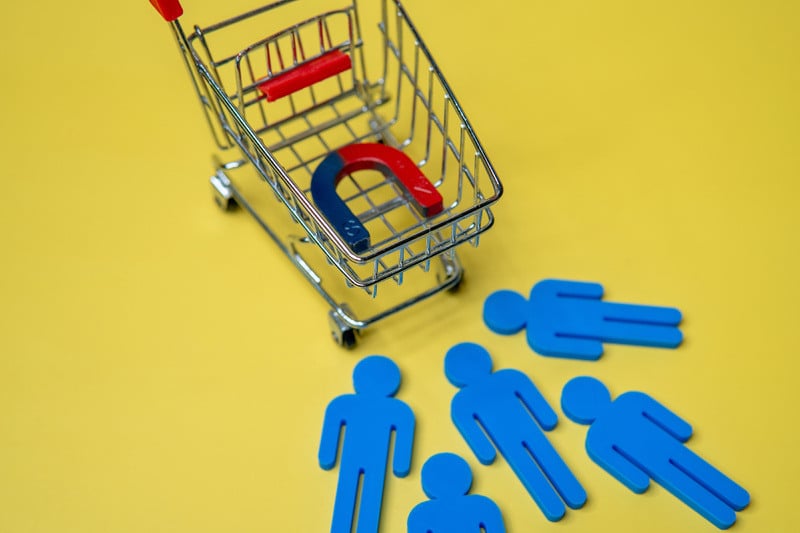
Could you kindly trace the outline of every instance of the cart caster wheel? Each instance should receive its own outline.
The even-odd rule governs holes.
[[[329,313],[329,323],[332,337],[335,343],[345,348],[351,348],[355,346],[357,342],[357,330],[346,324],[339,314],[335,311],[331,310]]]
[[[223,211],[230,211],[235,209],[238,204],[232,198],[227,200],[220,199],[216,194],[214,197],[214,201],[219,208]]]
[[[218,207],[224,211],[229,211],[235,208],[237,204],[234,198],[230,180],[227,177],[221,170],[211,177],[210,181],[212,188],[213,198]]]
[[[454,284],[447,289],[447,292],[452,294],[456,294],[461,290],[463,283],[464,279],[463,274],[463,270],[462,273]]]
[[[342,332],[341,337],[338,341],[339,345],[345,348],[349,349],[354,347],[356,343],[356,331],[352,329],[348,329]]]
[[[445,256],[441,257],[443,271],[437,275],[440,283],[443,283],[448,280],[455,278],[455,281],[450,281],[451,285],[444,290],[450,293],[457,293],[462,285],[464,278],[464,270],[456,259]]]

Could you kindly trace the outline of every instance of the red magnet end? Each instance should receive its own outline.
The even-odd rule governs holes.
[[[337,151],[344,161],[347,172],[366,169],[374,169],[379,170],[387,176],[396,179],[402,187],[408,198],[420,214],[429,218],[443,211],[443,197],[411,159],[403,152],[390,146],[376,143],[354,143],[341,148]]]

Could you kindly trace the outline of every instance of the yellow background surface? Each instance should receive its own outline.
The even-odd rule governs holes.
[[[3,180],[0,224],[0,533],[327,531],[338,474],[319,469],[316,455],[324,408],[333,397],[351,391],[351,368],[366,354],[387,354],[399,364],[405,379],[398,395],[416,411],[418,426],[411,476],[388,481],[381,533],[404,532],[407,514],[422,498],[419,467],[430,454],[448,450],[466,457],[475,473],[474,490],[498,502],[510,533],[553,531],[714,531],[714,527],[658,486],[635,496],[591,461],[583,449],[586,428],[564,418],[549,436],[590,494],[586,507],[549,524],[503,461],[481,467],[448,419],[454,389],[442,375],[443,354],[454,343],[469,340],[487,345],[498,368],[518,368],[530,376],[557,411],[562,386],[573,376],[590,373],[606,382],[614,395],[637,389],[656,397],[696,427],[689,446],[750,490],[752,500],[733,530],[763,533],[794,531],[800,466],[798,359],[798,176],[800,172],[800,15],[797,2],[694,1],[654,2],[408,2],[404,3],[467,112],[507,189],[495,211],[497,222],[478,248],[464,251],[467,280],[458,295],[444,295],[369,329],[353,352],[341,350],[330,342],[324,304],[246,213],[221,214],[209,197],[210,138],[168,30],[146,1],[16,2],[5,9],[0,35]],[[676,306],[683,310],[685,342],[677,351],[611,346],[596,364],[533,355],[522,336],[494,336],[480,322],[481,302],[500,287],[524,292],[546,276],[602,282],[610,300]],[[247,1],[186,0],[185,24],[206,24],[254,6]]]

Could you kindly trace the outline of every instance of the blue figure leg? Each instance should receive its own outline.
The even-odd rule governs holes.
[[[682,314],[678,309],[666,307],[610,302],[602,302],[603,313],[607,319],[613,319],[623,321],[645,324],[668,326],[675,326],[679,325],[682,319]]]
[[[672,461],[679,468],[695,479],[714,495],[736,511],[744,509],[750,502],[749,493],[743,488],[689,449],[683,448],[684,453],[681,454]]]
[[[549,521],[558,521],[566,514],[566,507],[537,464],[526,445],[522,444],[511,453],[503,453],[505,458],[524,486]]]
[[[331,533],[351,533],[352,529],[352,522],[355,515],[355,510],[360,474],[358,468],[348,468],[349,465],[341,464],[340,469],[339,476],[334,505],[331,527]]]
[[[533,438],[529,438],[526,447],[558,493],[570,508],[577,509],[585,504],[587,497],[586,492],[559,455],[542,433]]]
[[[721,529],[726,529],[732,526],[736,520],[736,515],[733,509],[713,494],[695,477],[683,468],[679,467],[670,460],[669,464],[664,465],[662,472],[654,472],[653,478],[661,485],[702,516]]]
[[[598,329],[598,338],[610,343],[669,348],[677,347],[682,341],[682,333],[676,328],[622,322],[606,321]]]
[[[681,313],[676,309],[672,308],[603,302],[602,307],[603,322],[599,329],[603,339],[610,342],[660,347],[676,347],[682,342],[682,334],[677,327],[681,320]]]
[[[361,496],[356,533],[378,533],[385,479],[385,464],[381,466],[367,471],[363,476]]]

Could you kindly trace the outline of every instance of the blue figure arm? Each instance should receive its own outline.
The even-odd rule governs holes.
[[[345,423],[345,421],[340,404],[342,397],[337,397],[328,406],[325,413],[318,457],[319,463],[322,468],[326,470],[330,470],[335,466],[337,454],[339,447],[341,428]]]
[[[646,418],[673,437],[681,442],[686,442],[691,436],[693,431],[692,426],[670,410],[658,402],[648,395],[638,392],[629,392],[619,396],[621,397],[627,396],[640,405],[643,413]]]
[[[480,462],[485,465],[491,464],[496,459],[496,450],[493,444],[489,439],[477,415],[471,407],[469,398],[458,392],[451,403],[451,417],[457,428]]]
[[[512,378],[513,388],[515,393],[542,428],[547,431],[554,429],[559,421],[556,413],[529,378],[520,372],[513,370],[502,370],[495,374],[505,374]]]
[[[554,299],[558,297],[565,297],[595,300],[601,299],[604,293],[603,287],[600,283],[547,279],[539,282],[532,288],[530,297],[532,301],[536,297],[544,299]]]
[[[393,427],[395,434],[395,441],[393,463],[393,471],[396,476],[401,477],[407,476],[410,470],[415,429],[415,419],[412,411],[407,405],[401,403],[397,418]]]
[[[480,499],[482,520],[481,518],[480,524],[486,533],[505,533],[506,531],[505,526],[500,509],[492,500],[484,496],[474,496]]]

